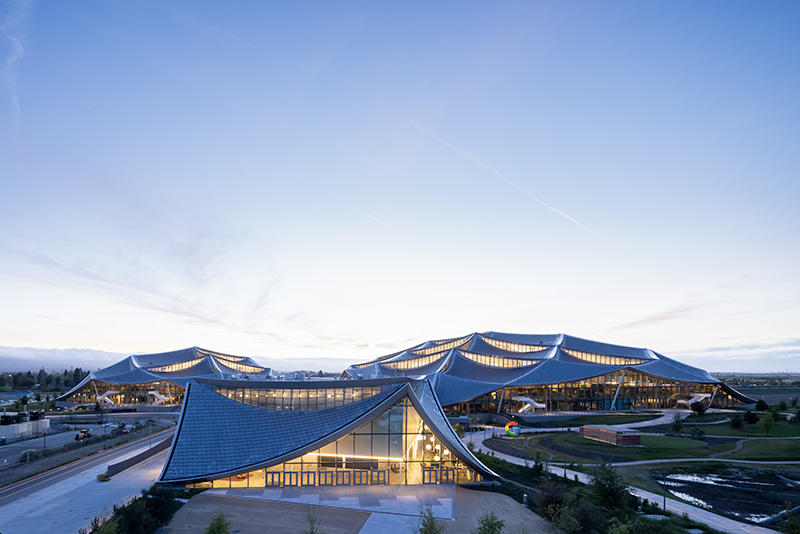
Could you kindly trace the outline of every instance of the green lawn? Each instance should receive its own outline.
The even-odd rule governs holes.
[[[495,438],[486,444],[502,452],[524,457],[535,457],[537,452],[545,459],[578,463],[612,463],[629,461],[674,458],[703,458],[715,453],[727,451],[734,447],[734,443],[727,443],[711,446],[702,441],[682,437],[660,436],[642,436],[642,447],[621,447],[583,438],[574,433],[547,433],[542,434],[522,436],[515,438]]]
[[[580,416],[566,419],[551,421],[540,421],[524,424],[524,426],[528,426],[534,428],[545,428],[574,427],[586,425],[603,425],[624,424],[651,420],[661,416],[660,415],[646,414],[648,415],[638,414],[601,414],[595,415]]]
[[[800,460],[800,439],[753,439],[745,442],[742,450],[722,456],[726,458],[748,460]]]
[[[704,425],[701,427],[707,434],[712,435],[739,437],[783,437],[800,436],[800,424],[787,421],[780,421],[775,423],[771,431],[767,434],[761,422],[751,425],[744,423],[742,429],[738,430],[731,427],[729,423],[723,423],[716,425]]]

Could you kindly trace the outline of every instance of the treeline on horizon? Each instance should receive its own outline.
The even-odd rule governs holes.
[[[41,369],[36,373],[29,371],[26,372],[0,373],[0,390],[10,391],[19,390],[29,390],[35,387],[42,391],[49,391],[58,392],[68,390],[80,382],[90,372],[79,367],[71,369],[65,369],[61,372],[51,373]]]

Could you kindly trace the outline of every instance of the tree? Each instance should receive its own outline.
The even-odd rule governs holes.
[[[28,404],[30,400],[27,395],[23,395],[20,399],[20,403],[22,406],[24,412]]]
[[[230,534],[231,532],[230,528],[231,526],[230,522],[226,519],[226,513],[221,512],[214,515],[205,532],[205,534]]]
[[[672,431],[676,433],[680,433],[683,427],[683,422],[681,418],[679,413],[675,413],[673,419],[673,421],[671,427]]]
[[[504,526],[504,522],[497,517],[493,511],[482,514],[478,519],[478,526],[474,533],[475,534],[500,534],[503,530]]]
[[[767,413],[761,420],[763,426],[766,433],[769,434],[774,426],[775,420],[771,413]]]
[[[796,396],[792,398],[790,402],[791,407],[796,408],[797,408],[799,399],[798,398],[797,396]]]
[[[699,401],[691,403],[691,409],[694,413],[695,414],[699,416],[704,414],[705,413],[707,408],[705,404],[701,401]]]
[[[759,420],[759,416],[751,410],[747,410],[745,413],[743,418],[746,423],[752,425],[756,424]]]
[[[619,473],[613,468],[605,464],[602,464],[594,469],[592,485],[592,490],[597,502],[601,506],[612,509],[620,509],[625,508],[628,498],[627,486]]]
[[[432,512],[431,504],[420,506],[420,513],[416,532],[419,534],[440,534],[444,532],[444,528],[435,518]]]
[[[739,430],[742,429],[743,425],[743,419],[741,415],[741,414],[736,413],[738,414],[734,414],[731,418],[730,424],[731,428]]]
[[[756,404],[755,409],[758,411],[763,411],[761,412],[768,410],[769,406],[767,402],[763,399],[759,399]]]

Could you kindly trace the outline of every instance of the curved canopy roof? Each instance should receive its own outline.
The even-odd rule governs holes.
[[[344,436],[387,410],[404,397],[408,397],[425,422],[454,455],[485,476],[496,476],[466,449],[447,421],[437,401],[435,393],[428,380],[401,379],[382,383],[382,392],[356,402],[333,408],[309,411],[288,411],[272,410],[245,404],[228,398],[214,391],[214,386],[222,381],[201,379],[188,384],[181,417],[166,464],[159,478],[159,482],[187,482],[213,479],[271,466],[295,458]],[[236,387],[248,387],[252,384],[237,381],[231,384]],[[263,387],[269,383],[260,382],[252,385]],[[342,381],[332,381],[334,385],[341,387]],[[277,382],[276,386],[285,386],[286,382]],[[317,387],[324,386],[322,382],[316,382]]]
[[[151,383],[166,380],[182,386],[189,380],[201,377],[228,378],[245,375],[257,379],[272,378],[271,369],[260,366],[251,358],[220,353],[196,347],[179,350],[161,353],[132,355],[106,368],[92,372],[68,392],[59,397],[58,400],[64,400],[93,380],[117,384]]]
[[[442,402],[447,405],[468,400],[506,386],[534,386],[567,382],[595,377],[625,369],[631,369],[666,380],[683,382],[721,384],[719,380],[704,370],[684,364],[646,348],[638,348],[593,341],[563,334],[513,334],[494,332],[483,332],[446,340],[427,342],[409,349],[348,368],[346,374],[355,378],[406,375],[430,377]],[[433,365],[424,360],[436,354],[437,347],[441,348],[442,358]],[[751,400],[738,393],[733,392],[744,400]],[[414,366],[414,359],[419,359],[420,365]],[[423,347],[426,354],[418,354]],[[393,364],[402,361],[402,367]]]

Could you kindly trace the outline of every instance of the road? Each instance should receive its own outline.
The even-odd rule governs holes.
[[[168,451],[163,451],[115,476],[108,482],[99,482],[96,477],[107,469],[108,464],[117,462],[147,449],[150,445],[150,437],[146,437],[71,463],[0,489],[0,532],[20,534],[48,532],[75,532],[88,526],[93,517],[110,514],[114,505],[123,504],[153,484],[163,466]],[[168,429],[154,436],[153,442],[170,437],[174,429]]]
[[[52,485],[76,475],[99,467],[98,473],[103,472],[108,465],[122,460],[151,446],[171,436],[174,430],[172,428],[119,446],[67,464],[1,488],[0,489],[0,510],[6,505],[48,486]]]
[[[48,449],[62,446],[68,443],[72,443],[77,432],[71,431],[47,434],[46,440],[42,437],[28,439],[11,443],[0,447],[0,468],[6,467],[10,464],[18,462],[23,451],[31,449],[40,449],[44,448],[45,441]],[[103,433],[103,428],[98,424],[89,424],[87,425],[81,425],[81,428],[88,428],[93,435],[99,435]]]
[[[666,502],[666,510],[679,514],[686,514],[692,519],[724,532],[736,534],[774,534],[775,530],[739,522],[703,509],[667,497]],[[487,454],[491,453],[497,458],[519,465],[524,465],[528,462],[521,458],[501,453],[497,451],[492,451],[482,444],[487,434],[482,431],[466,433],[464,442],[473,444],[474,449]],[[560,466],[548,464],[549,471],[560,476],[565,475],[572,479],[576,478],[583,483],[591,483],[592,477],[586,474],[571,470]],[[659,503],[664,502],[663,496],[658,494],[632,487],[628,487],[631,493],[649,501]]]

